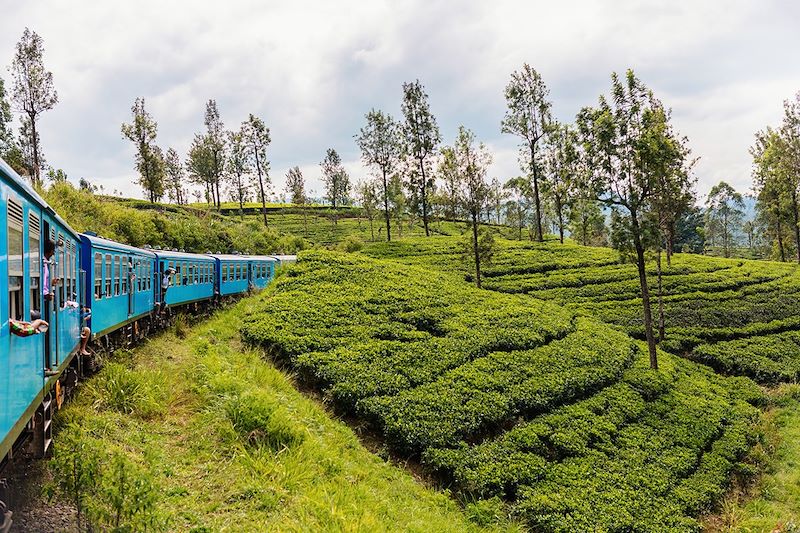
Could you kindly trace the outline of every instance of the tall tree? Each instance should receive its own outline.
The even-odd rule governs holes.
[[[452,221],[456,220],[460,213],[460,199],[461,177],[457,168],[456,155],[452,146],[444,146],[440,151],[440,157],[438,167],[438,173],[444,184],[442,191],[446,204],[445,217]]]
[[[800,208],[798,201],[800,186],[800,92],[798,92],[793,100],[784,100],[784,116],[780,131],[780,164],[783,168],[786,188],[789,192],[793,218],[793,229],[798,263],[800,263]]]
[[[45,68],[43,60],[44,49],[42,37],[26,28],[16,46],[16,52],[11,68],[13,83],[12,97],[16,110],[24,115],[29,123],[25,131],[28,137],[26,141],[30,147],[32,158],[32,182],[37,185],[41,185],[41,170],[43,166],[40,154],[41,150],[39,133],[37,129],[39,117],[44,112],[53,108],[58,102],[58,96],[53,84],[52,73]]]
[[[133,142],[136,148],[136,167],[139,174],[138,183],[145,191],[151,203],[154,203],[162,198],[164,194],[164,166],[163,153],[155,144],[157,133],[157,123],[146,110],[144,98],[137,98],[131,109],[133,121],[129,124],[122,123],[121,130],[123,136]]]
[[[10,105],[6,98],[6,93],[4,84],[4,80],[0,77],[0,157],[6,159],[7,154],[14,149],[16,144],[11,126],[12,116]]]
[[[350,193],[350,185],[349,176],[343,165],[340,157],[338,153],[335,149],[329,148],[323,161],[320,163],[322,171],[325,190],[325,198],[331,205],[334,211],[333,218],[335,224],[338,224],[337,208],[348,202]]]
[[[662,157],[660,136],[666,131],[665,123],[668,119],[661,104],[647,87],[634,74],[630,69],[622,80],[616,73],[612,74],[611,100],[601,95],[596,108],[585,108],[578,114],[578,123],[585,154],[593,171],[589,177],[588,190],[597,191],[597,199],[615,210],[621,231],[614,233],[623,236],[635,252],[642,299],[645,331],[652,369],[658,369],[658,364],[645,262],[645,251],[652,228],[648,228],[654,198],[658,191],[658,166]]]
[[[558,227],[560,242],[564,243],[564,232],[569,215],[568,208],[571,202],[571,194],[577,171],[578,158],[577,139],[577,134],[573,128],[568,125],[563,125],[553,122],[549,145],[545,155],[545,166],[547,170],[548,178],[543,191],[552,204],[556,223]]]
[[[228,138],[227,142],[229,147],[226,165],[227,176],[230,184],[234,199],[240,204],[240,217],[243,218],[244,214],[244,204],[249,196],[249,189],[248,176],[252,170],[250,158],[248,152],[248,145],[245,136],[245,125],[243,125],[241,130],[236,132],[228,132]]]
[[[360,204],[362,209],[370,224],[371,240],[374,241],[375,237],[373,221],[375,217],[378,206],[378,195],[375,181],[371,180],[366,180],[357,184],[356,191],[357,198]]]
[[[416,171],[412,174],[412,183],[415,187],[421,203],[423,222],[426,236],[430,236],[429,227],[429,192],[433,185],[433,173],[431,167],[431,156],[435,155],[441,138],[436,120],[430,110],[428,96],[420,82],[403,83],[403,100],[401,108],[405,120],[402,127],[404,138],[404,151],[416,162]]]
[[[505,90],[505,96],[508,108],[501,124],[502,132],[519,136],[522,142],[521,149],[521,161],[527,161],[527,169],[532,182],[536,235],[539,242],[543,241],[542,220],[542,207],[540,195],[541,178],[540,161],[540,150],[551,127],[551,103],[547,100],[549,92],[538,72],[525,62],[521,71],[512,72],[510,81]]]
[[[792,227],[791,218],[789,212],[794,210],[789,207],[787,188],[793,180],[785,175],[787,171],[786,158],[783,150],[784,146],[779,132],[769,127],[763,131],[759,131],[756,135],[756,141],[750,152],[753,158],[753,187],[757,199],[756,208],[765,226],[773,233],[778,252],[778,256],[781,261],[786,261],[785,252],[784,233],[787,227]],[[793,232],[796,240],[797,233]]]
[[[167,151],[164,162],[165,166],[166,185],[168,197],[179,205],[187,203],[184,192],[183,185],[185,171],[177,151],[170,147]]]
[[[266,203],[267,192],[270,185],[269,168],[269,162],[267,158],[266,150],[271,142],[270,130],[260,118],[250,114],[247,121],[243,125],[242,132],[247,141],[249,148],[249,154],[256,171],[256,174],[262,206],[262,213],[265,226],[268,226]]]
[[[211,190],[217,209],[221,208],[220,183],[225,172],[227,142],[226,133],[215,99],[210,99],[207,103],[204,118],[204,123],[206,127],[206,146],[210,157],[212,185]]]
[[[192,182],[202,186],[205,190],[205,196],[207,203],[216,205],[214,193],[214,177],[215,167],[213,155],[209,147],[208,138],[204,135],[196,134],[191,145],[187,156],[186,165],[186,169]]]
[[[401,133],[399,124],[389,115],[374,109],[365,115],[367,123],[355,138],[362,152],[362,158],[365,164],[376,170],[381,180],[385,220],[387,232],[387,241],[391,241],[390,203],[389,178],[393,174],[399,163],[401,155]]]
[[[486,246],[486,241],[482,242],[479,236],[480,215],[489,197],[490,191],[486,179],[486,173],[492,160],[491,155],[483,143],[476,145],[475,135],[469,130],[460,125],[457,138],[453,147],[456,167],[460,176],[462,207],[469,216],[472,234],[471,245],[471,250],[474,261],[476,286],[481,289],[481,266],[491,254],[491,246]]]
[[[723,181],[711,188],[706,201],[707,228],[713,233],[717,233],[722,241],[724,257],[730,257],[730,249],[735,241],[735,230],[741,227],[744,216],[744,203],[743,196],[727,183]]]
[[[305,179],[298,165],[289,169],[286,175],[286,191],[290,196],[290,200],[292,204],[300,206],[303,214],[304,226],[304,231],[306,238],[308,234],[306,210],[307,198],[305,188]]]
[[[510,198],[506,205],[507,220],[515,226],[518,230],[518,239],[522,241],[522,231],[526,225],[528,217],[529,206],[527,200],[529,196],[530,181],[523,177],[515,177],[505,183],[504,188],[509,194]]]

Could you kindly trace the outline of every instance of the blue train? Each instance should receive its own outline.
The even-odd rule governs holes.
[[[177,309],[198,310],[266,286],[281,265],[294,260],[294,256],[261,256],[202,254],[135,248],[88,233],[78,234],[30,187],[0,158],[0,193],[4,208],[0,214],[0,303],[0,462],[4,463],[23,447],[39,456],[47,454],[52,442],[51,424],[53,413],[86,372],[93,369],[94,359],[79,356],[80,337],[83,326],[91,327],[93,346],[109,351],[144,337],[153,329],[168,324]],[[12,324],[31,323],[39,317],[50,325],[45,333],[25,337],[11,333]],[[91,318],[85,321],[84,308],[91,309]],[[0,500],[0,525],[3,518]]]

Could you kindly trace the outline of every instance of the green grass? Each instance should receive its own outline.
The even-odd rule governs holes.
[[[389,463],[365,449],[351,429],[331,416],[315,401],[298,392],[290,378],[263,360],[263,352],[240,345],[236,325],[254,304],[246,300],[193,328],[186,340],[166,332],[130,353],[120,354],[80,390],[74,401],[57,417],[60,429],[52,467],[62,484],[67,484],[75,456],[92,473],[85,482],[87,511],[100,530],[112,523],[114,504],[121,497],[124,521],[129,527],[186,531],[475,531],[483,529],[516,529],[506,521],[502,504],[458,506],[455,501],[415,480],[408,471]],[[127,472],[126,486],[119,480],[121,471]]]
[[[774,406],[765,413],[766,448],[761,452],[767,456],[765,471],[753,486],[746,487],[746,491],[737,491],[727,497],[721,507],[721,512],[707,520],[706,527],[709,531],[733,531],[748,533],[797,531],[800,526],[800,400],[800,389],[796,384],[776,388],[772,394]]]

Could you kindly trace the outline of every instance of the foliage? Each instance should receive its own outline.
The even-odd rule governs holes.
[[[165,195],[165,165],[162,151],[155,143],[157,135],[157,124],[146,110],[144,98],[137,98],[131,109],[133,117],[131,124],[123,124],[121,128],[122,135],[135,144],[136,148],[136,167],[139,174],[139,184],[147,193],[151,203],[158,201]]]
[[[455,275],[435,272],[459,249],[434,238],[370,244],[365,252],[396,260],[376,260],[318,251],[301,254],[300,260],[243,321],[243,336],[266,347],[273,356],[290,365],[305,382],[321,389],[339,411],[364,419],[383,434],[393,451],[420,456],[425,467],[439,474],[468,499],[470,512],[491,516],[499,497],[511,503],[514,512],[533,528],[549,531],[585,530],[594,528],[651,531],[682,531],[699,527],[695,519],[722,495],[739,460],[758,440],[759,411],[751,405],[763,402],[763,394],[748,378],[723,379],[704,367],[661,352],[661,370],[652,372],[640,347],[620,331],[542,301],[468,288]],[[570,265],[588,264],[583,252],[596,250],[589,264],[603,264],[609,251],[573,246],[557,246],[505,241],[505,251],[517,252],[517,257],[501,257],[487,280],[515,275],[511,272],[553,272]],[[604,263],[630,275],[632,266]],[[521,265],[520,255],[540,261]]]
[[[36,32],[30,30],[26,27],[16,47],[16,52],[10,69],[12,76],[12,99],[15,109],[23,115],[20,142],[26,167],[34,185],[42,185],[41,172],[44,167],[44,159],[41,155],[40,137],[37,127],[39,118],[42,113],[51,109],[58,103],[58,96],[53,83],[52,73],[45,68],[43,60],[44,49],[43,40]]]
[[[349,176],[346,170],[342,164],[341,158],[336,150],[328,148],[325,158],[320,164],[322,172],[325,189],[326,198],[334,210],[339,206],[348,204],[350,196],[350,185]]]

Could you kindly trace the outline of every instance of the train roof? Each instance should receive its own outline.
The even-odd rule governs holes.
[[[283,263],[284,262],[295,262],[297,259],[297,255],[279,254],[278,255],[274,255],[270,256],[273,257],[279,261]]]
[[[228,254],[210,254],[210,256],[221,260],[232,261],[232,260],[239,261],[247,261],[251,259],[251,256],[246,255]]]
[[[41,208],[47,212],[69,231],[76,239],[80,238],[79,234],[51,208],[44,199],[29,185],[0,157],[0,171],[7,176],[12,183],[17,188],[32,201],[38,204]]]
[[[154,258],[155,254],[151,251],[124,244],[97,236],[90,233],[85,233],[80,236],[91,242],[93,247],[120,251],[142,255]]]
[[[193,260],[214,260],[209,254],[199,254],[187,252],[154,249],[152,250],[159,259],[163,258],[166,259]]]

